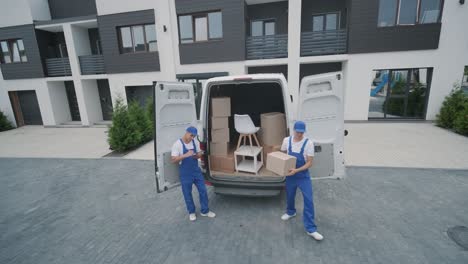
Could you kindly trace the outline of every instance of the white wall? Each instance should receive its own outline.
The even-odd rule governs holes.
[[[0,27],[6,27],[19,25],[32,24],[33,20],[30,9],[29,4],[27,0],[2,0],[0,11]]]
[[[12,124],[16,126],[16,122],[9,98],[9,97],[6,85],[4,82],[2,73],[0,70],[0,109]]]
[[[468,4],[461,5],[456,1],[445,1],[442,25],[441,35],[438,49],[433,50],[357,54],[349,55],[346,70],[345,120],[367,120],[370,95],[370,87],[373,76],[373,70],[380,69],[417,68],[434,67],[426,118],[428,120],[434,120],[446,95],[450,93],[453,83],[457,82],[460,83],[463,73],[464,66],[468,64],[468,36],[465,25],[468,25]]]
[[[98,121],[102,121],[103,119],[102,111],[101,107],[99,94],[98,92],[98,88],[96,80],[83,80],[81,81],[83,89],[83,95],[88,116],[88,121],[91,125]]]
[[[461,6],[457,1],[445,1],[442,19],[442,27],[437,58],[433,59],[437,61],[437,69],[434,69],[433,81],[428,106],[427,119],[435,119],[437,113],[438,113],[445,96],[449,94],[452,88],[452,84],[456,82],[460,84],[463,74],[464,65],[468,65],[468,33],[467,29],[468,23],[468,2]]]
[[[87,28],[71,25],[71,30],[74,48],[77,56],[87,55],[91,55],[91,50],[89,38],[88,29]]]
[[[27,0],[29,3],[31,13],[33,21],[34,20],[51,20],[51,18],[48,1],[46,0]]]
[[[65,85],[63,81],[56,81],[52,82],[47,82],[48,89],[52,108],[55,121],[57,125],[62,123],[71,121],[71,115],[67,97]]]
[[[116,103],[115,101],[118,97],[122,98],[126,105],[127,101],[125,89],[126,86],[131,86],[152,85],[154,81],[175,81],[175,79],[169,79],[165,76],[159,72],[149,72],[145,73],[137,73],[115,74],[107,74],[113,103],[114,107]]]
[[[126,0],[96,0],[96,6],[98,15],[104,15],[116,13],[128,12],[149,9],[154,9],[160,1],[167,1],[165,0],[130,0],[132,1]]]

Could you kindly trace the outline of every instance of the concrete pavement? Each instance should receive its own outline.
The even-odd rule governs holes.
[[[367,122],[365,123],[345,123],[345,128],[349,131],[349,135],[345,139],[345,165],[365,166],[408,167],[419,168],[441,168],[468,169],[468,138],[445,129],[440,128],[431,123],[424,123],[420,122],[406,123]]]
[[[468,169],[468,138],[438,127],[430,123],[405,123],[368,122],[364,123],[345,123],[345,127],[350,133],[345,139],[345,164],[353,166],[376,166],[426,168],[445,168]],[[46,157],[69,158],[99,158],[110,152],[107,142],[107,128],[96,127],[88,128],[45,128],[37,126],[27,126],[13,130],[0,133],[0,157]],[[126,159],[154,160],[154,142],[152,141],[122,157]]]
[[[99,158],[110,152],[107,140],[107,128],[100,127],[78,128],[45,128],[41,126],[25,126],[8,131],[0,132],[0,157],[23,157],[46,158]]]
[[[259,199],[218,196],[209,187],[210,207],[219,215],[214,219],[199,218],[194,224],[188,221],[180,189],[176,188],[160,194],[155,193],[153,162],[117,159],[0,159],[0,263],[32,263],[36,264],[47,263],[237,263],[459,263],[468,263],[468,251],[464,251],[447,236],[446,232],[449,227],[468,224],[468,171],[431,169],[349,168],[346,180],[321,180],[313,182],[318,228],[325,236],[325,241],[317,242],[306,236],[302,224],[302,198],[297,197],[298,216],[287,223],[279,220],[285,206],[284,194],[278,197]]]

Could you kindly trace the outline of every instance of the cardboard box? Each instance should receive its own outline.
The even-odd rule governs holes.
[[[215,129],[211,130],[211,142],[218,143],[222,143],[229,142],[229,128],[224,128],[220,129]]]
[[[211,99],[211,105],[212,117],[227,117],[231,116],[231,101],[229,97],[217,97]]]
[[[273,146],[263,145],[263,161],[266,167],[267,161],[267,156],[269,153],[276,152],[281,150],[281,145]]]
[[[210,143],[210,154],[213,155],[228,155],[228,151],[229,143],[227,142],[221,142],[217,143],[214,142]]]
[[[235,166],[234,157],[233,153],[229,153],[229,155],[210,155],[210,169],[216,171],[218,171],[230,173],[234,173],[235,171]]]
[[[286,124],[285,113],[273,112],[271,113],[267,113],[261,114],[261,128],[258,134],[263,145],[275,146],[276,145],[281,145],[283,140],[286,136]]]
[[[229,126],[229,117],[212,117],[211,122],[211,129],[217,129],[228,128]]]
[[[267,155],[267,163],[266,168],[271,171],[281,176],[286,176],[289,172],[289,170],[295,168],[296,164],[296,157],[291,156],[287,154],[280,152],[272,152]]]

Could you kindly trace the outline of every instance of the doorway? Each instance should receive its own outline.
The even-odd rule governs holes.
[[[411,69],[401,69],[379,70],[374,71],[374,78],[371,85],[370,94],[369,110],[368,119],[425,119],[427,105],[432,77],[432,68],[413,68]]]
[[[107,121],[112,120],[113,107],[111,94],[108,80],[102,79],[98,80],[97,79],[98,90],[103,118],[103,120]]]
[[[18,127],[26,125],[42,125],[43,123],[37,98],[35,90],[29,90],[27,91],[10,91],[9,94],[10,100],[13,110],[16,122]]]
[[[73,81],[64,81],[65,85],[67,97],[69,105],[72,121],[81,121],[81,120],[78,103],[75,90]]]

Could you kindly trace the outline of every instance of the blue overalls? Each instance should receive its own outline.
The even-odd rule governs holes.
[[[286,187],[287,209],[287,214],[291,216],[296,213],[295,205],[295,201],[296,191],[298,187],[303,195],[304,204],[303,219],[304,224],[306,231],[311,233],[316,231],[317,228],[314,222],[314,212],[313,197],[312,186],[309,171],[305,170],[297,173],[294,175],[286,177]],[[292,152],[292,137],[290,137],[289,140],[288,154],[292,156],[296,157],[296,168],[302,167],[306,162],[304,155],[304,149],[308,142],[308,139],[306,139],[299,153]]]
[[[195,213],[195,207],[192,195],[192,185],[195,184],[198,190],[200,199],[201,209],[201,213],[205,214],[209,212],[208,203],[208,199],[207,190],[205,185],[203,176],[200,169],[198,165],[198,160],[193,157],[189,157],[182,160],[179,169],[182,190],[187,209],[190,214]],[[183,154],[186,154],[188,151],[182,139],[180,139],[183,149]],[[196,145],[194,140],[192,140],[194,153],[197,153]]]

